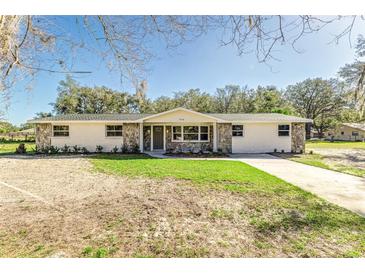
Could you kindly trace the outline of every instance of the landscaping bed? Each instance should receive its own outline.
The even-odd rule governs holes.
[[[164,153],[164,155],[169,156],[175,157],[190,158],[218,158],[227,157],[227,154],[215,152],[205,153],[201,153],[183,152],[179,152],[177,153]]]

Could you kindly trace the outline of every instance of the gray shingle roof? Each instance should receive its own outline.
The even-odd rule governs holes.
[[[304,118],[276,113],[235,113],[227,114],[211,113],[207,115],[210,115],[217,118],[228,121],[243,121],[272,122],[301,122],[308,123],[313,122],[311,121],[313,120]]]
[[[343,125],[357,129],[365,131],[365,123],[343,123]]]
[[[51,121],[132,121],[140,119],[152,115],[150,114],[127,113],[123,114],[75,114],[59,115],[51,117],[46,117],[44,118],[34,119],[27,122],[33,123]]]
[[[126,114],[74,114],[60,115],[30,120],[29,123],[45,122],[60,121],[133,121],[148,117],[153,114],[124,113]],[[312,120],[299,117],[275,113],[237,113],[231,114],[209,113],[204,114],[229,122],[233,121],[240,122],[238,121],[247,122],[251,121],[260,122],[304,122],[302,123],[312,122]]]

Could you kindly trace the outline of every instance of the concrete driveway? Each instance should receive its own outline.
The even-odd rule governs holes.
[[[327,200],[361,215],[365,217],[365,179],[358,177],[324,169],[295,162],[276,157],[268,154],[236,154],[231,156],[231,158],[241,161],[271,174],[295,185],[305,190],[315,194]]]

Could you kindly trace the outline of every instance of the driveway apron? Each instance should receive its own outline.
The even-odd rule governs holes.
[[[288,182],[314,194],[340,206],[350,210],[363,216],[365,216],[365,178],[358,177],[320,168],[299,163],[280,158],[267,154],[235,154],[230,157],[248,164],[280,178]]]

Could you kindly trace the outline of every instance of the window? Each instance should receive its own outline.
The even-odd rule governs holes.
[[[343,132],[342,130],[341,135],[344,135],[344,131]]]
[[[356,136],[354,137],[359,136],[359,132],[357,131],[352,131],[352,136]]]
[[[113,137],[122,136],[122,125],[106,125],[106,136],[109,137]]]
[[[199,139],[199,126],[184,126],[183,129],[183,140],[190,141],[198,141]]]
[[[288,125],[279,125],[278,128],[278,136],[289,136],[290,126]]]
[[[241,137],[245,136],[243,134],[243,125],[232,125],[232,136],[235,137]]]
[[[208,126],[201,126],[200,129],[200,140],[203,141],[208,141],[209,137],[209,130]]]
[[[173,131],[173,140],[178,141],[182,141],[182,131],[181,126],[173,126],[172,129],[173,127],[172,133]]]
[[[175,141],[180,142],[184,141],[189,142],[208,142],[209,140],[209,126],[173,126],[172,129],[172,140]]]
[[[65,137],[69,136],[69,126],[65,125],[57,125],[53,126],[53,136],[56,137]]]

